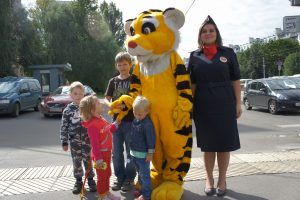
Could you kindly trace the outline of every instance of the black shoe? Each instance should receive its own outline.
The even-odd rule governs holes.
[[[88,179],[89,191],[92,192],[96,192],[97,190],[96,184],[94,180],[92,179]]]
[[[82,186],[83,185],[82,181],[76,181],[73,188],[72,193],[75,194],[79,194],[81,192]]]
[[[129,191],[133,189],[133,185],[134,185],[133,181],[125,181],[122,185],[121,190],[124,192]]]
[[[219,197],[223,197],[226,193],[227,189],[226,188],[223,190],[219,188],[217,188],[216,191],[217,196]]]
[[[112,185],[112,190],[115,191],[121,190],[122,185],[123,184],[119,182],[115,182],[114,185],[113,187]]]
[[[204,191],[207,196],[211,196],[215,194],[216,191],[215,188],[205,188]]]
[[[222,197],[226,194],[227,190],[227,185],[225,181],[225,189],[221,189],[218,187],[217,186],[216,193],[218,197]]]

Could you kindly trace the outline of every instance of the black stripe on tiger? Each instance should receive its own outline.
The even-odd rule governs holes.
[[[193,103],[193,99],[192,95],[191,95],[185,93],[181,93],[180,96],[187,99],[192,103]]]
[[[190,85],[189,81],[180,81],[182,82],[178,82],[177,87],[176,85],[177,90],[179,90],[190,89]]]
[[[141,84],[140,80],[136,75],[132,75],[131,82],[131,84]]]
[[[135,88],[132,88],[130,91],[130,93],[138,92],[139,91]]]
[[[177,170],[175,171],[179,172],[183,172],[187,173],[190,167],[190,164],[188,163],[181,163],[181,165],[180,163],[176,169],[174,169],[170,168],[171,171]]]
[[[182,148],[184,149],[188,147],[192,148],[193,142],[193,138],[191,137],[192,138],[188,138],[186,145]]]
[[[181,175],[179,173],[178,178],[181,182],[183,182],[183,179]]]
[[[186,69],[185,65],[181,64],[178,64],[175,71],[174,76],[176,77],[178,75],[187,75],[188,73]]]
[[[156,9],[148,9],[152,12],[162,12],[162,10]]]
[[[185,151],[183,156],[176,159],[181,160],[185,157],[191,158],[191,151]]]
[[[182,129],[175,131],[177,134],[186,136],[192,133],[192,125],[188,126],[190,127],[185,127],[185,125]]]
[[[175,8],[171,7],[169,8],[168,8],[165,10],[164,10],[163,14],[168,11],[171,10],[175,10]]]
[[[164,170],[165,169],[167,164],[167,160],[165,160],[162,165],[162,169]]]

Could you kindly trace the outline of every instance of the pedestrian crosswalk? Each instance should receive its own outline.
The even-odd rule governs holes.
[[[64,191],[69,190],[73,187],[74,181],[72,167],[72,165],[67,165],[63,166],[47,166],[23,168],[4,169],[0,169],[0,196],[19,195],[31,193],[39,193],[57,191]],[[252,154],[232,154],[227,175],[228,177],[254,175],[255,174],[284,173],[300,173],[300,150],[293,150],[295,151],[277,152],[251,153]],[[205,173],[202,158],[192,158],[191,166],[190,170],[185,179],[186,182],[190,181],[201,180],[205,178]],[[111,176],[111,183],[115,182],[115,177]],[[217,165],[214,172],[217,173]]]

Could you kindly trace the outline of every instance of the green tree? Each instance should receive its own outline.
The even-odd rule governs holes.
[[[122,46],[123,48],[126,35],[124,31],[124,26],[122,16],[122,12],[116,7],[115,3],[112,2],[111,1],[109,5],[105,0],[100,4],[100,12],[101,14],[104,18],[109,27],[109,29],[114,36],[115,39],[120,48]]]
[[[289,55],[288,55],[284,62],[284,68],[283,68],[285,76],[286,75],[290,75],[288,76],[295,74],[300,74],[300,52],[295,52],[297,53],[293,53]]]
[[[262,45],[263,51],[263,55],[265,58],[266,69],[266,73],[270,76],[276,76],[279,74],[278,69],[277,62],[279,61],[284,62],[285,58],[290,54],[296,51],[299,49],[299,45],[297,41],[293,39],[280,39],[278,40],[272,40],[269,42]],[[281,74],[282,76],[282,72],[280,72]]]
[[[277,40],[272,40],[267,43],[255,43],[249,48],[244,51],[237,54],[241,68],[241,74],[243,78],[258,78],[269,77],[278,75],[278,69],[277,62],[282,60],[282,63],[289,54],[299,50],[299,45],[297,41],[292,39],[281,39]]]
[[[263,76],[263,63],[262,56],[260,56],[264,53],[262,51],[261,44],[259,43],[254,43],[251,47],[242,52],[238,53],[237,54],[238,59],[239,61],[241,73],[241,77],[244,78],[251,78],[253,79],[258,78],[262,78]]]
[[[19,39],[17,51],[18,51],[18,63],[24,67],[24,71],[28,71],[28,66],[36,64],[38,64],[43,61],[44,57],[45,57],[44,50],[43,48],[41,39],[39,35],[32,22],[28,18],[28,13],[25,9],[21,9],[17,12],[15,12],[15,16],[17,20],[16,24],[18,32],[18,37]]]
[[[15,33],[16,33],[15,21],[14,14],[14,10],[13,4],[14,6],[14,1],[12,0],[9,0],[5,1],[0,1],[0,44],[1,48],[0,55],[0,77],[6,76],[8,75],[12,75],[11,67],[14,62],[15,64],[18,56],[18,41]]]
[[[38,62],[41,58],[38,53],[41,47],[41,42],[37,33],[32,23],[28,18],[28,13],[21,5],[19,1],[13,0],[8,0],[6,1],[0,1],[0,44],[1,48],[0,55],[0,77],[11,75],[15,75],[13,69],[12,71],[12,66],[16,65],[20,65],[24,67],[26,72],[28,65]]]
[[[119,49],[112,35],[102,17],[97,10],[96,1],[82,0],[73,1],[65,4],[55,2],[54,0],[37,0],[37,7],[32,10],[32,18],[43,39],[43,43],[45,47],[47,57],[44,64],[53,64],[70,63],[72,66],[72,71],[66,74],[68,80],[73,81],[77,80],[89,85],[97,91],[104,91],[109,77],[111,77],[114,72],[114,57]]]

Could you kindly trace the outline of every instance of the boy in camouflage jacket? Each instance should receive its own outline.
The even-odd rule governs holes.
[[[96,184],[94,180],[93,181],[94,173],[92,167],[88,168],[90,161],[91,163],[90,150],[91,150],[90,143],[87,133],[87,130],[82,126],[80,117],[79,112],[79,105],[80,101],[84,96],[84,86],[79,82],[73,82],[70,86],[70,95],[72,99],[71,103],[67,105],[63,112],[60,133],[60,137],[62,145],[64,151],[68,151],[70,143],[70,148],[73,165],[73,173],[76,180],[75,184],[72,190],[73,194],[79,194],[81,190],[82,186],[82,178],[83,174],[82,161],[86,171],[89,170],[88,175],[88,183],[90,192],[96,192]]]

